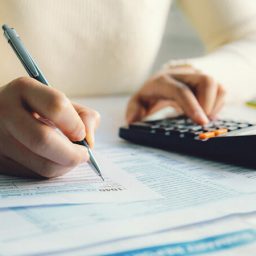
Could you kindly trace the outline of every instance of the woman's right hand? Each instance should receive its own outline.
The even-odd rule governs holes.
[[[130,123],[142,120],[147,116],[159,110],[164,107],[169,106],[174,107],[179,114],[185,114],[195,122],[201,125],[205,125],[211,120],[216,119],[218,113],[221,109],[224,103],[225,95],[225,90],[223,86],[211,77],[190,66],[183,66],[171,67],[165,70],[159,72],[146,81],[139,91],[131,98],[128,104],[126,116],[127,122]]]
[[[57,90],[43,85],[34,79],[25,77],[16,79],[5,86],[0,87],[0,173],[9,175],[26,176],[36,176],[48,178],[59,176],[67,172],[75,166],[80,163],[88,160],[88,153],[85,147],[71,143],[71,141],[79,141],[86,138],[92,146],[94,139],[94,129],[98,126],[99,120],[99,114],[95,111],[89,108],[80,106],[76,104],[73,105],[65,95]],[[56,129],[57,127],[63,134],[59,133]]]

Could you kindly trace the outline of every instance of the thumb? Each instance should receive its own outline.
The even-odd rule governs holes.
[[[126,120],[128,124],[141,120],[145,115],[146,117],[146,110],[142,103],[141,104],[138,98],[139,97],[133,97],[128,104],[128,105],[126,113]]]

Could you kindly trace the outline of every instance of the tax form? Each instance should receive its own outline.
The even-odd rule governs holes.
[[[120,143],[111,147],[102,145],[98,151],[107,157],[111,157],[115,164],[134,177],[156,193],[160,194],[161,198],[145,201],[124,203],[118,202],[103,204],[91,204],[71,206],[57,206],[38,208],[23,208],[11,210],[12,217],[10,219],[17,225],[0,229],[0,246],[10,253],[14,247],[24,254],[35,254],[39,251],[47,254],[54,252],[62,253],[67,250],[75,250],[79,248],[89,248],[94,245],[101,245],[102,243],[120,241],[122,239],[135,237],[175,228],[193,223],[198,223],[229,215],[256,211],[256,174],[254,170],[248,169],[187,157],[181,155],[124,143]],[[11,215],[4,215],[4,212],[0,212],[0,222],[5,220]],[[24,227],[30,226],[30,231]],[[17,226],[21,228],[17,232]]]
[[[157,255],[180,256],[197,255],[228,256],[254,255],[256,250],[256,226],[251,223],[246,222],[243,217],[246,216],[232,216],[208,222],[181,228],[159,232],[152,234],[125,239],[111,243],[108,243],[86,249],[81,248],[73,251],[76,256],[88,255],[103,255],[120,256],[127,255],[131,256],[146,255]],[[63,252],[62,256],[70,255],[70,254]]]
[[[100,202],[104,203],[109,202],[122,202],[146,200],[160,197],[159,195],[148,188],[130,175],[113,164],[108,160],[99,155],[97,157],[102,167],[104,177],[104,181],[93,171],[90,165],[86,163],[79,166],[70,172],[63,176],[46,180],[40,180],[24,179],[0,175],[0,208],[12,207],[66,204],[96,203]]]

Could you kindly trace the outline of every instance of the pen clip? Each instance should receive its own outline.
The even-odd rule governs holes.
[[[15,45],[13,45],[10,41],[11,46],[15,49],[15,52],[19,58],[25,68],[29,74],[30,74],[35,78],[39,76],[39,73],[34,63],[34,62],[29,54],[27,53],[28,55],[27,56],[23,56],[16,50]]]

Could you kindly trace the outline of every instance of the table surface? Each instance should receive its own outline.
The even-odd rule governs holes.
[[[73,99],[77,102],[95,109],[99,111],[101,115],[101,124],[96,134],[96,145],[97,141],[105,143],[114,143],[119,140],[118,135],[118,128],[125,124],[125,113],[126,107],[129,97],[127,96],[120,96],[118,97],[103,97],[83,99]],[[235,102],[228,104],[224,107],[219,116],[222,118],[227,118],[231,119],[248,121],[256,123],[256,109],[251,108],[247,107],[244,103],[238,102]],[[246,222],[253,227],[256,225],[256,211],[255,213],[251,213],[240,215],[236,223],[238,228],[240,221]],[[225,219],[219,219],[214,221],[220,225],[227,222]],[[187,231],[191,232],[191,227],[182,227]],[[241,248],[242,252],[245,249]],[[192,230],[193,233],[193,227]]]
[[[90,107],[99,111],[101,115],[101,124],[97,131],[96,136],[96,149],[97,147],[97,141],[100,145],[102,143],[106,143],[111,146],[119,140],[118,135],[118,128],[125,124],[125,111],[129,96],[117,96],[115,97],[105,97],[73,99],[76,102],[86,106]],[[209,224],[206,223],[202,226],[194,225],[184,226],[179,228],[179,230],[183,230],[185,232],[202,232],[202,234],[209,235],[210,230],[214,229],[215,225],[219,226],[223,226],[228,225],[229,221],[232,217],[236,217],[234,223],[234,228],[237,227],[238,229],[240,224],[241,226],[241,221],[246,223],[254,228],[256,224],[256,212],[254,213],[245,214],[237,216],[228,216],[209,222]],[[234,103],[226,105],[220,115],[220,117],[228,118],[232,119],[245,120],[256,123],[256,110],[245,106],[245,104],[237,102],[238,103]],[[248,255],[248,251],[241,246],[242,254],[244,255]],[[254,247],[252,250],[254,251]],[[233,228],[233,221],[232,226]]]

